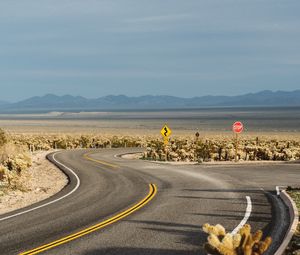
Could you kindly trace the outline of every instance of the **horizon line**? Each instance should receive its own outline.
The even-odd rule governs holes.
[[[161,94],[148,94],[136,96],[134,96],[123,94],[109,94],[93,98],[87,97],[80,95],[66,94],[62,94],[46,93],[42,95],[35,95],[21,99],[14,101],[7,100],[1,99],[2,102],[11,104],[21,102],[29,99],[36,98],[42,98],[48,96],[64,97],[69,96],[76,98],[76,97],[80,97],[86,99],[91,100],[108,97],[112,96],[113,97],[123,96],[129,98],[137,98],[149,96],[154,97],[169,97],[187,99],[199,98],[208,97],[235,97],[254,94],[258,94],[264,92],[279,93],[277,92],[289,93],[296,92],[300,91],[300,89],[295,89],[297,90],[262,90],[254,92],[250,92],[236,95],[229,96],[231,95],[224,95],[220,94],[216,95],[209,94],[200,96],[186,97],[177,96],[173,95]]]

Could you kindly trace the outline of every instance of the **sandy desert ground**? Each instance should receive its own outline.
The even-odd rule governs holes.
[[[50,152],[39,152],[32,155],[33,165],[28,169],[23,172],[21,176],[20,183],[22,183],[22,189],[13,189],[0,188],[0,215],[9,212],[25,207],[32,204],[43,200],[55,194],[61,190],[68,182],[67,177],[55,166],[46,159],[46,155]]]

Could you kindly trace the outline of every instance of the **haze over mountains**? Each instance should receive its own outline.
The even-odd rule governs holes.
[[[94,99],[89,99],[79,96],[69,96],[71,95],[59,96],[50,94],[40,97],[36,96],[16,103],[12,103],[0,102],[0,112],[5,113],[45,112],[54,111],[90,111],[113,110],[120,110],[173,109],[187,109],[207,107],[236,107],[241,106],[245,107],[256,106],[300,106],[300,90],[290,92],[284,91],[278,91],[274,92],[270,91],[265,91],[237,96],[208,96],[188,98],[184,98],[169,96],[151,96],[149,95],[137,97],[130,97],[122,95],[115,96],[111,95]]]

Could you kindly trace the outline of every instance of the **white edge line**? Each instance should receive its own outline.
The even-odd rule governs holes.
[[[243,219],[240,223],[231,233],[231,235],[233,235],[237,234],[240,229],[246,224],[251,214],[252,210],[252,202],[250,196],[246,196],[247,202],[247,206],[244,218]],[[207,254],[210,255],[212,254]]]
[[[237,234],[240,229],[246,224],[251,214],[252,210],[252,202],[250,196],[246,196],[247,202],[247,206],[244,218],[243,219],[240,223],[231,233],[232,235]]]
[[[71,191],[65,195],[59,198],[49,202],[33,208],[15,214],[2,218],[0,218],[0,222],[5,220],[19,216],[33,211],[39,209],[57,202],[71,195],[72,194],[79,188],[80,184],[80,180],[77,174],[71,169],[63,164],[59,162],[55,159],[55,155],[58,153],[54,153],[56,154],[53,154],[53,160],[58,164],[64,167],[65,168],[74,175],[77,181],[77,184],[75,188]]]
[[[280,196],[280,190],[279,186],[276,186],[276,190],[277,196]]]
[[[280,196],[281,190],[282,189],[284,189],[288,187],[286,186],[276,186],[276,190],[277,196]]]

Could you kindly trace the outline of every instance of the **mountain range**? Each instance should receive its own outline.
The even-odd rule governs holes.
[[[149,95],[137,97],[130,97],[123,95],[114,96],[112,95],[92,99],[88,99],[84,97],[67,95],[61,96],[50,94],[43,96],[37,96],[14,103],[0,102],[0,113],[14,113],[37,112],[64,111],[90,111],[113,110],[128,110],[183,109],[191,109],[207,107],[236,107],[283,106],[300,106],[300,90],[293,91],[289,92],[285,91],[278,91],[274,92],[269,90],[256,93],[252,93],[236,96],[206,96],[189,98],[185,98],[169,96],[153,96]]]

